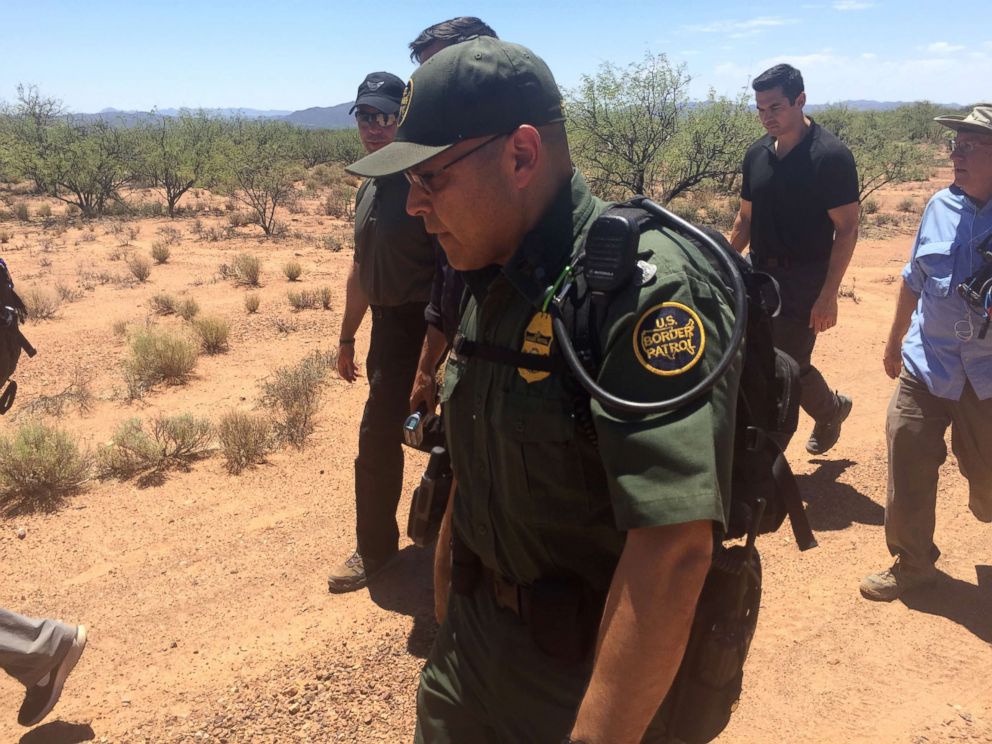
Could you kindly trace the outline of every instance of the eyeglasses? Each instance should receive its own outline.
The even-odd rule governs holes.
[[[423,173],[414,173],[408,170],[404,172],[407,179],[410,184],[418,187],[428,194],[434,193],[434,189],[432,185],[432,181],[445,170],[491,143],[508,134],[497,134],[484,141],[478,145],[466,151],[456,158],[434,171]]]
[[[360,112],[356,112],[355,117],[359,125],[370,126],[374,124],[380,128],[386,128],[394,125],[397,121],[397,114],[387,114],[380,112],[370,113]]]
[[[966,156],[972,154],[977,148],[990,143],[971,141],[962,142],[956,139],[948,139],[948,152],[953,153],[956,151]]]

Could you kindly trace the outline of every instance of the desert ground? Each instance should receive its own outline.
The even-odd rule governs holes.
[[[93,480],[77,493],[40,509],[16,500],[0,506],[0,607],[89,626],[89,645],[52,715],[32,731],[15,722],[23,690],[11,678],[0,678],[0,742],[404,742],[412,740],[417,676],[435,634],[430,581],[431,551],[404,545],[399,562],[369,591],[329,596],[325,575],[354,548],[353,461],[367,385],[331,379],[311,436],[303,449],[282,447],[257,466],[231,476],[217,454],[151,478]],[[765,571],[763,602],[739,708],[720,742],[992,742],[992,528],[973,519],[953,454],[942,469],[937,532],[942,576],[935,586],[888,605],[867,602],[857,593],[860,578],[889,564],[882,528],[886,478],[884,412],[894,385],[882,372],[881,357],[903,265],[925,200],[950,179],[944,168],[930,182],[901,184],[878,195],[879,214],[869,217],[841,295],[839,324],[819,339],[815,360],[830,382],[853,398],[855,406],[838,445],[824,457],[809,457],[802,447],[811,423],[804,417],[789,453],[820,545],[800,554],[787,527],[759,540]],[[257,407],[260,382],[280,366],[295,363],[315,350],[334,350],[352,247],[350,224],[321,214],[319,194],[280,215],[290,232],[279,240],[264,239],[251,225],[219,236],[231,221],[225,199],[204,193],[186,195],[184,217],[129,220],[133,237],[109,220],[47,228],[41,220],[0,222],[10,236],[0,249],[21,289],[69,289],[55,317],[24,328],[39,354],[20,363],[18,404],[0,423],[0,435],[12,432],[35,399],[57,395],[81,372],[96,396],[88,413],[68,405],[56,422],[94,451],[128,418],[187,411],[216,420],[226,410]],[[184,320],[153,315],[149,300],[161,291],[194,298],[204,314],[220,315],[232,323],[227,353],[201,356],[187,385],[157,387],[138,400],[127,400],[121,365],[128,349],[122,321],[137,327],[149,320],[181,331]],[[131,280],[124,253],[147,254],[165,226],[180,231],[167,263],[153,266],[146,282]],[[239,288],[218,269],[240,252],[259,256],[263,265],[261,289]],[[293,312],[287,301],[288,289],[332,287],[331,308]],[[409,452],[401,528],[424,458]],[[0,189],[0,195],[28,203],[33,215],[47,202],[57,216],[64,211],[58,203]],[[304,266],[300,280],[290,285],[280,268],[293,258]],[[258,313],[247,314],[243,299],[249,290],[262,298]],[[369,347],[367,319],[356,342],[359,360]],[[327,235],[345,246],[329,251]]]

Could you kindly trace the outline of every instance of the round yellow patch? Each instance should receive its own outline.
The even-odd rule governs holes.
[[[672,376],[681,374],[694,367],[702,356],[705,345],[705,331],[697,313],[692,308],[676,302],[665,302],[651,308],[644,313],[635,326],[632,339],[635,354],[640,364],[651,373],[663,376]]]

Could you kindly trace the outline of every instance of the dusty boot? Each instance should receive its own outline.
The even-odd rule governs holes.
[[[846,396],[837,393],[838,408],[833,417],[826,421],[816,423],[812,433],[806,444],[806,449],[810,454],[819,455],[826,453],[836,444],[839,438],[842,424],[850,414],[852,407],[852,400]]]
[[[353,554],[335,568],[328,578],[328,588],[330,593],[345,593],[358,590],[364,587],[390,564],[396,556],[395,552],[385,560],[370,562],[367,567],[360,553],[356,550]]]
[[[897,559],[891,568],[868,576],[863,580],[860,586],[861,594],[867,599],[875,601],[892,601],[900,597],[908,591],[934,582],[937,577],[937,570],[932,566],[924,570],[909,569]]]

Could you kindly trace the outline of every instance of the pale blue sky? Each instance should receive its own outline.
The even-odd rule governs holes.
[[[423,27],[459,14],[479,15],[507,40],[523,43],[545,58],[563,88],[571,86],[605,60],[623,65],[641,58],[646,51],[667,53],[673,62],[685,62],[693,78],[692,93],[701,97],[709,87],[729,96],[746,87],[750,78],[777,61],[788,61],[803,70],[810,104],[847,99],[910,100],[969,103],[992,98],[992,9],[987,0],[964,0],[951,4],[913,0],[827,0],[750,6],[737,2],[682,3],[618,0],[611,3],[550,0],[460,2],[292,0],[282,2],[190,0],[100,0],[55,2],[51,0],[0,0],[0,100],[13,101],[17,82],[37,84],[45,95],[60,98],[70,111],[89,112],[104,108],[237,107],[292,110],[349,101],[365,73],[383,68],[406,79],[412,69],[405,46]]]

